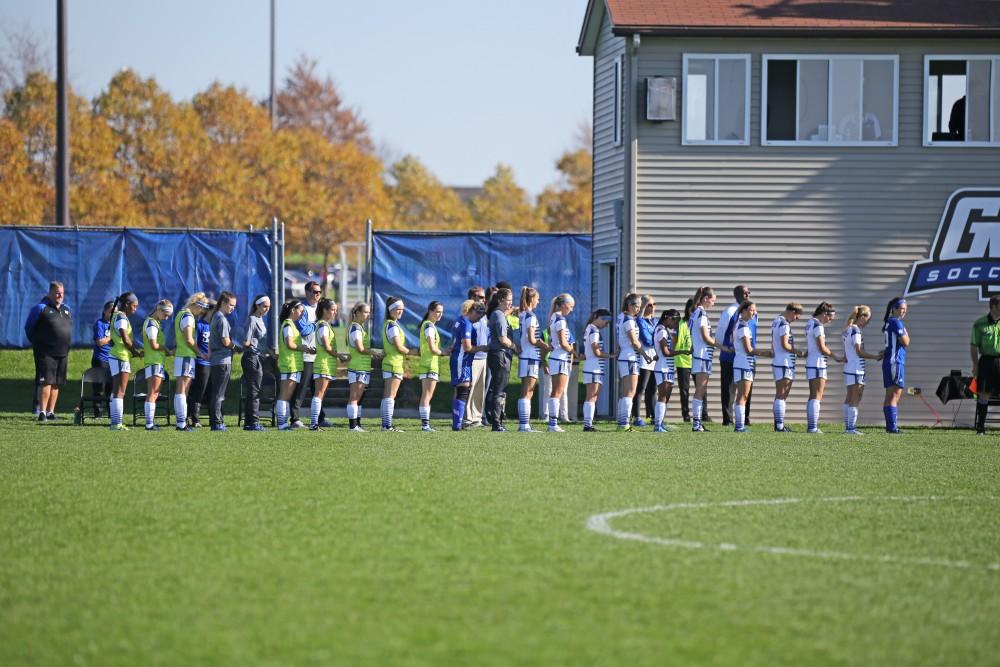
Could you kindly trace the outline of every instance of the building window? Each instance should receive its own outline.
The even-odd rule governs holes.
[[[763,57],[761,126],[763,145],[893,146],[897,145],[898,81],[898,55],[767,55]]]
[[[684,54],[683,59],[683,115],[682,144],[749,145],[750,70],[750,56],[746,54]]]
[[[615,146],[621,146],[623,139],[623,106],[624,102],[623,97],[623,56],[618,56],[615,60],[613,66],[614,97],[613,104],[613,142]]]
[[[925,91],[924,146],[960,144],[964,146],[1000,146],[1000,56],[925,56]]]

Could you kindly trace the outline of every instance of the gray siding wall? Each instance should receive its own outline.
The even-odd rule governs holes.
[[[609,305],[598,301],[600,292],[597,288],[599,263],[603,260],[615,260],[619,252],[619,231],[616,227],[614,209],[615,201],[623,199],[627,191],[625,161],[627,154],[627,143],[624,139],[620,145],[614,145],[614,64],[617,57],[625,55],[625,39],[612,35],[610,22],[605,12],[594,59],[594,107],[593,111],[594,147],[593,220],[593,252],[592,295],[595,308]],[[629,85],[625,84],[622,90],[627,91]]]
[[[838,320],[827,327],[828,344],[839,355],[843,322],[853,304],[870,304],[875,316],[865,331],[868,351],[881,349],[881,320],[887,300],[903,293],[912,263],[927,256],[949,194],[965,186],[1000,186],[1000,148],[926,148],[922,146],[924,54],[1000,53],[1000,40],[727,40],[643,38],[637,60],[639,78],[656,75],[681,76],[683,53],[751,53],[751,145],[742,147],[681,146],[681,122],[655,123],[638,120],[636,288],[654,294],[660,305],[682,308],[700,284],[714,285],[719,296],[713,317],[732,301],[731,288],[741,282],[749,284],[761,314],[759,343],[770,345],[769,323],[788,300],[801,301],[810,312],[823,299],[838,306]],[[897,54],[899,58],[899,146],[886,148],[764,147],[760,145],[761,54]],[[955,403],[943,407],[933,393],[940,378],[954,368],[969,373],[969,333],[972,321],[987,310],[976,289],[966,289],[911,298],[907,323],[912,340],[907,367],[907,385],[922,388],[923,398],[951,424]],[[611,160],[603,144],[595,162],[595,177],[600,169],[600,198],[595,197],[595,258],[612,247],[607,242],[608,201],[621,190],[611,182],[620,172],[620,160]],[[880,424],[883,392],[880,363],[870,361],[861,421]],[[774,389],[766,359],[755,387],[752,416],[757,423],[769,421]],[[840,422],[843,386],[840,364],[832,363],[822,419]],[[932,412],[915,396],[904,396],[899,409],[904,422],[934,422]],[[803,422],[807,386],[801,366],[789,405],[791,419]],[[607,133],[604,67],[599,65],[595,125],[602,137]],[[710,410],[719,417],[718,372],[710,384]],[[972,404],[963,406],[959,421],[971,422]],[[805,317],[793,327],[801,340]],[[678,406],[670,406],[671,419],[678,417]]]

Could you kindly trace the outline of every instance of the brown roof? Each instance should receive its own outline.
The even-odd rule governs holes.
[[[616,34],[722,35],[731,34],[789,34],[808,29],[807,35],[814,36],[820,33],[832,36],[846,35],[922,36],[954,34],[968,36],[1000,36],[1000,0],[603,0],[592,0],[588,12],[598,3],[606,2]]]

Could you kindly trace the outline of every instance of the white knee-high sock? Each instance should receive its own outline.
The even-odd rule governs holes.
[[[667,404],[664,402],[657,401],[655,405],[654,414],[654,425],[658,427],[662,426],[663,421],[666,413]]]
[[[592,427],[593,423],[593,419],[595,408],[595,403],[585,401],[583,404],[583,418],[584,426],[588,427]]]
[[[186,428],[186,396],[183,394],[174,394],[174,407],[177,425],[178,428]]]
[[[530,427],[531,407],[531,403],[530,399],[524,398],[519,399],[517,404],[518,408],[519,424],[519,429],[526,429]]]
[[[311,400],[310,409],[311,426],[315,426],[318,427],[320,413],[322,410],[322,398],[314,396]]]
[[[818,429],[820,409],[820,402],[815,399],[810,399],[807,403],[807,426],[810,431]]]
[[[287,401],[278,399],[275,404],[275,408],[277,419],[279,429],[288,425],[288,409],[289,405]]]
[[[785,401],[781,399],[775,399],[773,405],[773,411],[775,428],[780,430],[784,427],[785,407]]]
[[[418,411],[422,426],[430,426],[430,411],[431,413],[430,405],[418,405]]]
[[[630,422],[634,399],[630,397],[623,397],[623,412],[622,419],[623,425],[627,426]]]
[[[111,425],[122,425],[123,407],[123,399],[111,398],[110,401],[110,419]]]
[[[548,410],[549,414],[548,419],[548,423],[550,427],[556,426],[558,421],[560,398],[549,397],[548,402]]]
[[[845,430],[851,430],[850,423],[850,406],[846,402],[843,406],[843,412],[844,424]]]
[[[357,404],[351,403],[346,404],[346,415],[349,420],[355,419],[357,415],[357,408],[358,408]]]
[[[744,428],[745,420],[745,406],[741,405],[734,404],[734,414],[735,428],[740,429]]]
[[[381,404],[381,410],[382,428],[392,428],[392,423],[394,408],[394,399],[383,398]]]
[[[691,402],[691,415],[693,428],[697,428],[701,425],[703,410],[703,400],[695,398],[693,398]]]
[[[144,403],[145,420],[145,424],[147,428],[153,426],[155,423],[155,414],[156,406],[155,402],[148,402],[148,401]]]
[[[857,426],[858,412],[858,407],[854,406],[849,406],[848,411],[848,416],[849,430],[855,430]]]

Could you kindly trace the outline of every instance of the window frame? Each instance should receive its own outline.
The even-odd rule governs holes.
[[[623,145],[624,130],[623,123],[624,87],[623,83],[624,67],[624,56],[620,54],[614,58],[613,67],[613,112],[612,116],[613,124],[613,130],[612,137],[614,146],[619,147]]]
[[[925,54],[923,70],[923,98],[922,103],[923,109],[922,146],[932,148],[950,147],[955,148],[1000,148],[1000,136],[995,136],[992,141],[933,141],[930,137],[931,120],[928,107],[930,95],[930,76],[929,71],[931,61],[963,61],[967,62],[966,85],[966,97],[968,101],[968,86],[969,80],[968,63],[972,61],[986,61],[991,63],[990,87],[989,96],[990,106],[989,127],[992,135],[995,127],[995,120],[1000,113],[1000,109],[995,103],[995,96],[994,92],[1000,84],[1000,53],[995,54]],[[968,104],[966,104],[964,126],[968,131]]]
[[[751,132],[751,89],[752,85],[751,70],[752,55],[748,53],[684,53],[682,57],[682,89],[681,104],[682,108],[681,139],[681,145],[688,146],[706,145],[729,146],[751,146],[750,136]],[[713,101],[714,105],[713,116],[715,125],[713,135],[718,138],[719,112],[719,60],[744,60],[744,140],[721,140],[717,138],[710,140],[689,140],[687,136],[688,124],[687,103],[689,60],[714,60],[714,90]]]
[[[899,54],[812,54],[777,53],[761,55],[760,146],[825,147],[847,147],[872,148],[899,147]],[[827,120],[828,126],[832,115],[833,95],[833,78],[829,72],[829,63],[840,60],[879,60],[893,62],[892,118],[893,122],[893,135],[890,141],[833,141],[828,138],[824,141],[802,140],[772,140],[767,137],[768,63],[772,60],[796,60],[796,138],[799,132],[799,97],[800,93],[798,82],[799,60],[828,61]],[[860,97],[863,111],[863,78],[861,79],[862,93]]]

